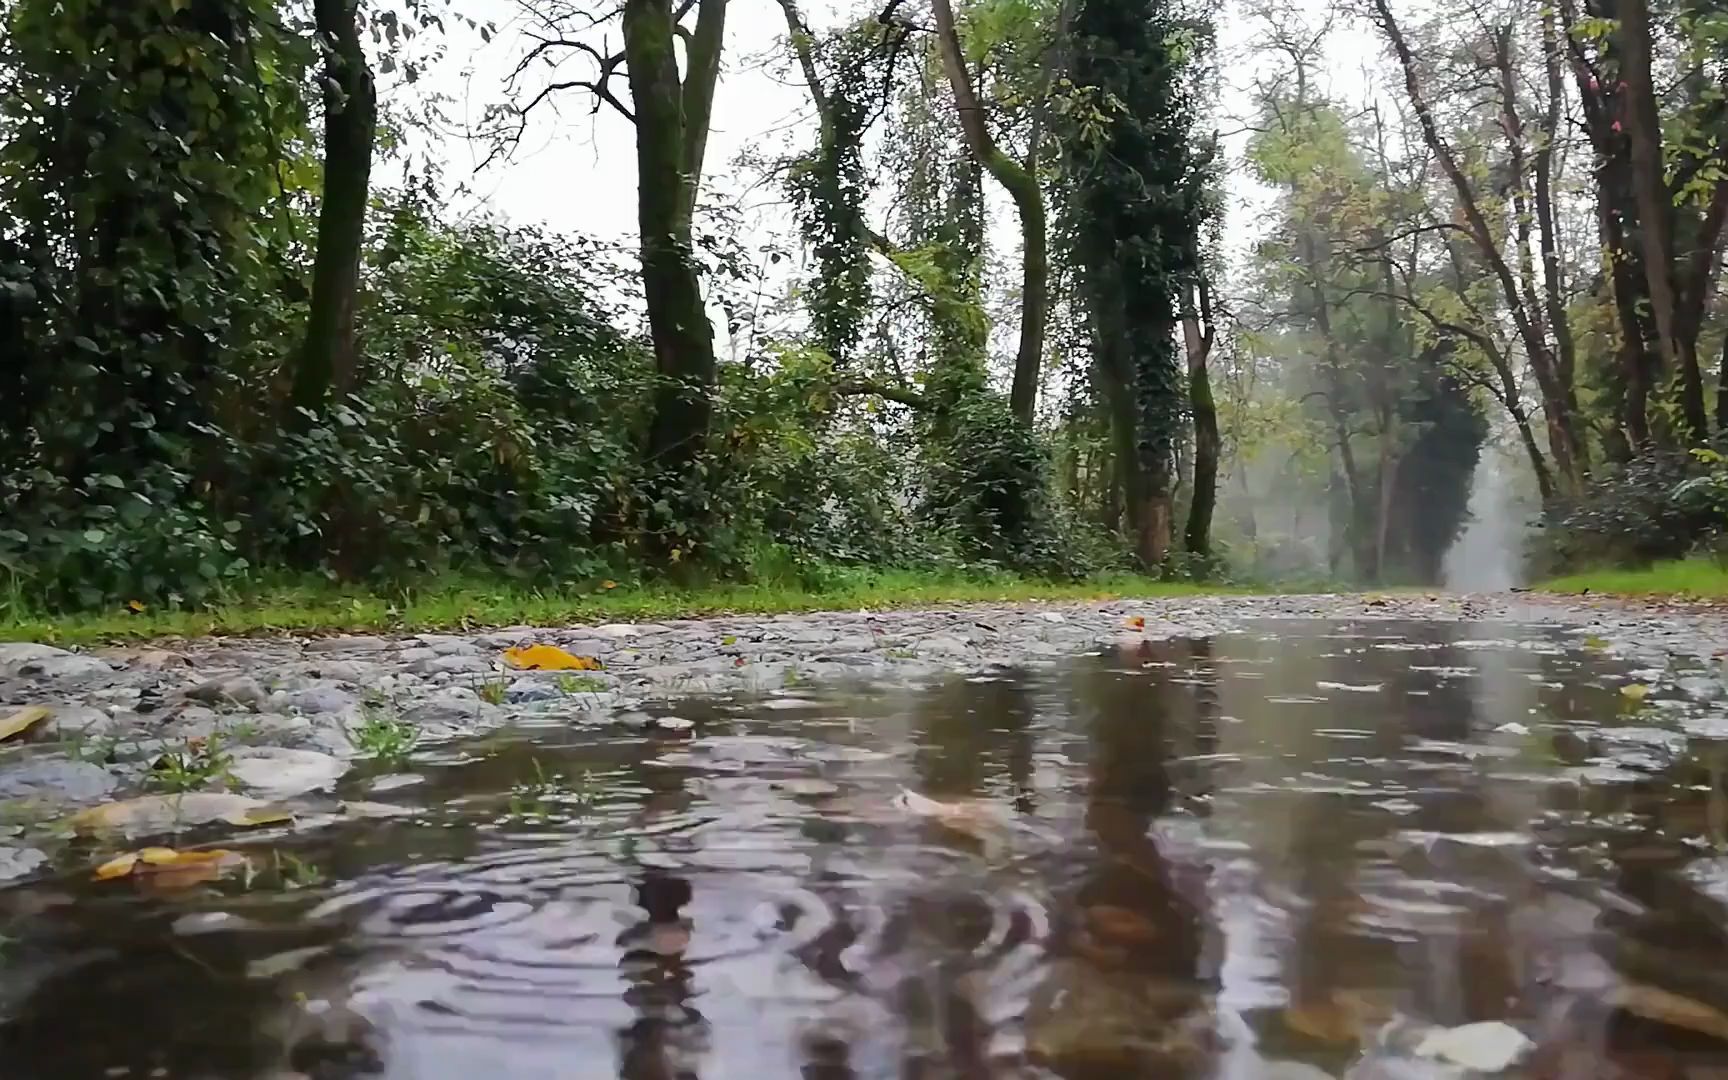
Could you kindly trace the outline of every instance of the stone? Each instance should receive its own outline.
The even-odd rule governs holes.
[[[432,656],[412,662],[409,666],[409,671],[418,674],[428,675],[439,674],[465,674],[490,673],[493,667],[492,663],[478,654],[451,654]]]
[[[388,648],[391,643],[381,637],[366,635],[356,635],[314,639],[307,642],[303,648],[309,653],[332,653],[366,651],[382,651]]]
[[[0,675],[15,675],[20,674],[19,668],[24,664],[48,659],[75,655],[66,650],[35,643],[0,643]]]
[[[0,882],[8,882],[27,876],[46,864],[48,860],[46,853],[36,848],[0,846]]]
[[[505,690],[505,700],[512,704],[524,704],[557,700],[566,696],[555,684],[528,677],[520,677],[510,684]]]
[[[188,699],[212,705],[238,705],[255,708],[264,705],[267,696],[263,688],[256,679],[248,676],[239,676],[207,680],[184,692]]]
[[[41,678],[71,678],[112,673],[113,667],[107,662],[95,657],[69,653],[61,653],[22,661],[16,664],[10,674]]]
[[[109,770],[89,762],[47,757],[27,760],[0,768],[0,800],[26,799],[70,803],[94,802],[107,796],[118,787],[119,781]]]
[[[1437,1059],[1478,1072],[1491,1073],[1504,1071],[1516,1064],[1534,1048],[1534,1043],[1520,1031],[1503,1022],[1489,1021],[1430,1031],[1414,1049],[1417,1056]]]
[[[272,696],[269,706],[271,711],[307,714],[336,713],[357,707],[360,699],[354,694],[334,685],[311,686],[279,696]]]
[[[228,772],[252,793],[271,799],[283,799],[330,787],[348,771],[348,764],[332,755],[310,750],[281,747],[244,748],[234,752]]]
[[[51,736],[58,740],[103,737],[120,734],[137,726],[140,718],[128,712],[110,713],[103,709],[88,705],[74,704],[53,705],[49,723]]]
[[[474,692],[466,688],[453,688],[439,691],[410,707],[402,716],[405,721],[421,728],[470,730],[499,715],[502,711],[480,700]]]

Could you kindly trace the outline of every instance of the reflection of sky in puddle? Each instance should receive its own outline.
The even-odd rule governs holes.
[[[219,890],[144,901],[74,883],[77,904],[47,904],[0,892],[20,960],[0,1035],[0,1075],[27,1080],[167,1069],[173,1075],[447,1078],[1031,1076],[1174,1077],[1438,1076],[1433,1028],[1506,1021],[1536,1040],[1528,1076],[1668,1075],[1650,1068],[1728,1065],[1728,985],[1722,915],[1728,910],[1727,744],[1688,736],[1721,721],[1675,689],[1698,672],[1630,672],[1610,658],[1529,628],[1287,621],[1274,632],[1123,647],[1038,676],[1006,671],[917,691],[827,693],[805,686],[791,699],[678,702],[690,732],[546,729],[422,755],[419,784],[355,787],[426,814],[306,837],[295,846],[326,879],[295,894]],[[1633,702],[1620,688],[1636,675],[1654,688]],[[1456,1036],[1492,1040],[1492,1024]]]

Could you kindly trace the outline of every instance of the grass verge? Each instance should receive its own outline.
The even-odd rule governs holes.
[[[1685,600],[1728,601],[1728,568],[1712,558],[1696,557],[1687,559],[1659,562],[1645,568],[1628,570],[1614,569],[1586,572],[1553,579],[1536,586],[1542,591],[1575,594],[1586,592],[1614,596],[1661,597]]]
[[[0,641],[32,641],[71,645],[182,636],[341,632],[406,632],[519,625],[550,625],[727,614],[751,614],[927,606],[960,602],[1006,602],[1168,597],[1228,591],[1220,586],[1166,582],[1133,575],[1111,575],[1073,584],[1005,576],[965,577],[894,571],[850,571],[815,586],[764,584],[720,584],[686,588],[667,585],[624,586],[587,592],[553,592],[459,582],[389,594],[336,587],[301,586],[277,588],[202,610],[155,610],[45,614],[8,607],[0,611]]]

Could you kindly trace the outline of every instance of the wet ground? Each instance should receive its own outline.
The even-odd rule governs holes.
[[[1699,1078],[1728,1076],[1728,692],[1711,659],[1672,656],[1653,668],[1571,628],[1498,621],[1275,620],[1202,637],[1125,641],[1049,667],[1002,668],[891,689],[819,684],[643,703],[651,724],[574,724],[562,714],[417,748],[405,766],[366,762],[339,782],[366,816],[315,830],[191,831],[166,841],[188,849],[209,837],[242,856],[215,873],[93,881],[88,868],[113,848],[82,840],[56,857],[55,869],[0,893],[0,1080],[77,1080],[84,1077],[269,1078],[877,1078],[1086,1077],[1383,1078],[1471,1076]]]

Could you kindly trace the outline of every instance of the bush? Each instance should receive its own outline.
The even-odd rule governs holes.
[[[1595,481],[1584,495],[1550,516],[1538,541],[1538,559],[1545,574],[1605,566],[1639,567],[1664,559],[1678,558],[1718,545],[1728,529],[1728,463],[1714,450],[1700,449],[1685,453],[1670,451],[1647,453]]]

